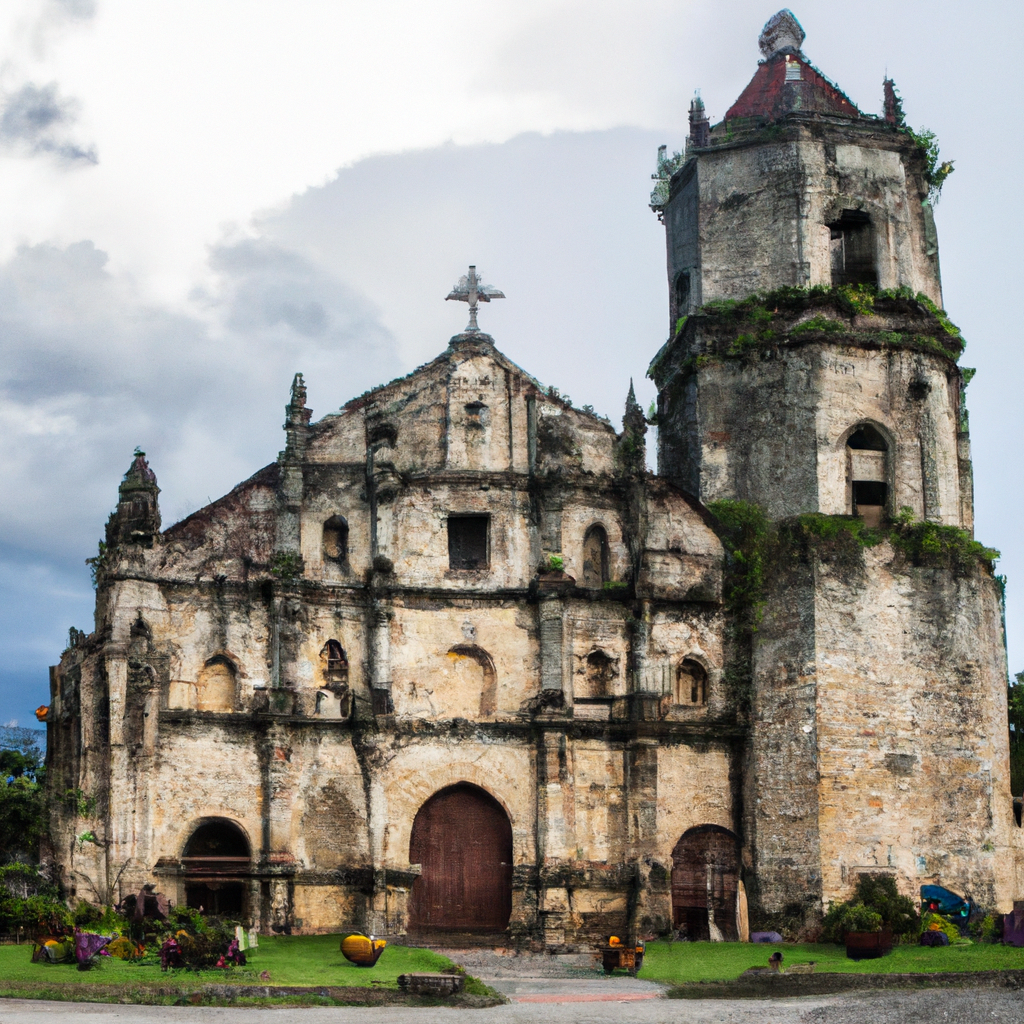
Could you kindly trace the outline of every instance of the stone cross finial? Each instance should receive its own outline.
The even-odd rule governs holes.
[[[759,37],[759,45],[762,55],[767,60],[782,50],[789,49],[799,52],[806,36],[799,22],[789,9],[782,9],[766,22]]]
[[[488,302],[494,299],[505,297],[504,293],[493,287],[484,285],[482,281],[477,275],[475,265],[470,265],[468,275],[463,275],[447,296],[446,300],[466,301],[469,305],[470,319],[465,332],[475,332],[479,330],[477,322],[477,314],[478,302]]]

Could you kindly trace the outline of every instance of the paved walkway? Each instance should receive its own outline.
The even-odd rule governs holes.
[[[622,972],[609,976],[604,975],[599,956],[591,953],[577,954],[551,954],[522,952],[511,950],[474,948],[437,950],[515,1003],[631,1002],[661,998],[667,986],[634,978]]]

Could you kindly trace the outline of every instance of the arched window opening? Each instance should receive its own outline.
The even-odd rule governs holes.
[[[847,441],[848,477],[850,481],[850,501],[852,514],[862,517],[869,526],[876,527],[880,525],[886,510],[888,499],[888,444],[879,431],[869,424],[862,424],[854,430]]]
[[[684,659],[677,670],[676,685],[676,704],[700,706],[706,704],[707,698],[707,671],[700,663],[692,659]]]
[[[221,655],[216,655],[207,661],[197,680],[197,691],[196,706],[198,711],[231,712],[236,708],[236,668],[229,659]]]
[[[607,533],[601,525],[594,525],[588,529],[584,537],[583,554],[583,585],[587,587],[596,588],[602,587],[609,579],[609,555]]]
[[[347,562],[348,548],[348,525],[344,516],[336,515],[325,521],[323,528],[323,542],[322,547],[324,559],[332,562],[343,563]]]
[[[335,692],[348,689],[349,681],[349,664],[344,650],[339,641],[335,639],[329,639],[319,653],[323,664],[323,672],[325,683],[325,688]]]
[[[734,941],[738,938],[737,899],[739,876],[738,839],[731,831],[716,825],[701,825],[685,832],[673,851],[671,885],[673,923],[690,941],[706,941],[718,937]]]
[[[409,852],[410,863],[421,865],[421,874],[414,881],[409,898],[409,932],[433,932],[502,933],[508,927],[512,906],[512,882],[513,852],[511,823],[506,812],[492,796],[478,787],[465,782],[441,790],[423,804],[413,821]]]
[[[876,261],[874,229],[868,214],[858,210],[843,210],[838,220],[828,225],[830,232],[831,260],[831,282],[833,286],[864,284],[877,287],[878,279]]]
[[[251,853],[247,838],[239,827],[227,819],[213,819],[200,824],[187,841],[182,858],[182,866],[185,872],[186,904],[214,916],[241,919],[245,913],[245,883],[243,879],[250,869]]]
[[[601,650],[596,650],[587,655],[585,672],[587,696],[592,697],[608,697],[614,695],[614,681],[619,673],[618,660],[611,657]]]

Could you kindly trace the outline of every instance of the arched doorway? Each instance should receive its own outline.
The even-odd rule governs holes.
[[[711,938],[711,918],[726,940],[738,939],[736,921],[736,903],[739,873],[738,839],[731,831],[715,825],[701,825],[685,832],[673,851],[673,865],[671,883],[673,918],[674,927],[684,932],[688,939],[705,942]]]
[[[413,824],[410,845],[410,863],[422,865],[422,873],[413,884],[409,901],[409,931],[429,931],[491,933],[502,932],[507,928],[511,912],[512,852],[512,830],[507,814],[494,798],[478,787],[464,782],[440,790],[419,809]]]
[[[251,857],[248,840],[240,828],[228,819],[210,819],[199,825],[193,832],[186,844],[182,859],[182,866],[185,872],[186,905],[203,909],[206,914],[240,920],[245,914],[245,887],[244,876],[248,874]]]

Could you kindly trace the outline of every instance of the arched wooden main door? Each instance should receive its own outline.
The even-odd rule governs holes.
[[[511,912],[512,852],[511,824],[503,808],[484,790],[465,782],[440,790],[422,806],[414,820],[410,844],[410,863],[422,865],[422,872],[412,886],[409,904],[409,931],[435,931],[491,933],[505,931]]]
[[[688,939],[705,941],[710,939],[709,902],[715,924],[726,939],[737,940],[736,903],[739,875],[738,840],[733,833],[719,826],[705,825],[688,830],[674,848],[671,884],[674,927],[684,931]]]

